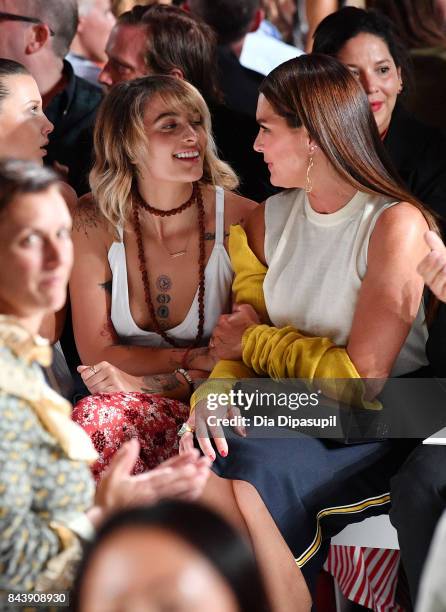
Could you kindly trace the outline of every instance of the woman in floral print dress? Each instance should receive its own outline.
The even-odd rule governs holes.
[[[217,158],[211,134],[210,115],[203,98],[195,88],[181,79],[167,76],[152,76],[119,84],[107,95],[98,114],[95,133],[95,166],[91,174],[92,193],[81,200],[74,222],[75,263],[70,285],[73,325],[77,347],[83,363],[79,370],[91,394],[76,405],[72,416],[90,435],[100,456],[93,470],[97,478],[122,442],[136,435],[142,447],[136,471],[149,469],[178,450],[177,434],[180,424],[187,420],[188,408],[184,402],[190,396],[192,380],[206,378],[214,363],[207,349],[208,340],[221,313],[228,312],[233,271],[225,248],[229,227],[255,208],[255,204],[229,191],[238,184],[230,167]]]

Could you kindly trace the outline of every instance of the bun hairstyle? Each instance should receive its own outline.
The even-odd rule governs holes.
[[[9,96],[11,92],[7,85],[5,81],[7,77],[11,76],[20,75],[30,75],[29,71],[21,64],[13,60],[8,59],[0,58],[0,114],[1,110],[2,101]]]

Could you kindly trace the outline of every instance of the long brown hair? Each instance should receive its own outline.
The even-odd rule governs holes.
[[[95,163],[90,175],[90,183],[93,195],[103,215],[115,228],[127,221],[131,210],[131,197],[132,187],[138,176],[138,160],[143,159],[147,143],[146,129],[144,123],[144,116],[147,105],[154,96],[159,96],[174,111],[185,111],[191,114],[196,113],[200,115],[207,137],[207,143],[204,158],[202,183],[222,186],[227,189],[235,189],[238,185],[238,179],[230,166],[218,158],[211,132],[211,120],[209,111],[199,91],[188,82],[169,76],[149,76],[117,84],[104,99],[100,107],[96,121],[94,135]]]
[[[360,191],[387,196],[396,201],[405,201],[410,203],[422,213],[430,229],[440,234],[434,214],[405,188],[394,167],[382,142],[365,92],[359,83],[346,67],[334,58],[325,55],[309,54],[285,62],[271,72],[260,86],[260,91],[267,99],[277,114],[285,118],[290,127],[304,126],[310,136],[319,146],[337,173],[347,182]],[[436,297],[430,296],[426,319],[428,323],[432,322],[438,303]]]
[[[272,71],[261,84],[260,91],[267,99],[277,114],[285,118],[290,127],[304,126],[311,137],[319,146],[338,174],[352,186],[361,191],[388,196],[396,201],[408,201],[421,211],[431,229],[438,231],[434,214],[407,190],[396,172],[380,138],[375,120],[364,90],[347,68],[334,58],[325,55],[311,54],[287,61]]]

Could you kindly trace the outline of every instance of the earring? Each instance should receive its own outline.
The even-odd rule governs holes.
[[[314,163],[313,155],[314,151],[315,150],[311,150],[310,158],[309,158],[306,175],[306,183],[305,190],[307,194],[312,192],[313,185],[311,177],[311,171],[313,167]]]

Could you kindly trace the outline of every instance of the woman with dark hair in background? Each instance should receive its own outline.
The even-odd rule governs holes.
[[[215,513],[199,505],[176,502],[166,502],[154,507],[130,510],[114,516],[100,531],[84,557],[75,589],[73,611],[78,612],[90,612],[144,609],[181,610],[185,612],[250,612],[267,612],[270,608],[253,554],[238,532]]]
[[[268,164],[272,183],[287,190],[267,200],[265,207],[255,211],[246,223],[246,234],[239,226],[231,230],[230,256],[236,275],[233,287],[237,304],[232,314],[222,316],[210,342],[220,360],[211,377],[226,379],[263,376],[317,380],[319,386],[326,379],[379,379],[411,373],[427,363],[425,352],[426,333],[422,281],[415,268],[427,251],[422,235],[429,228],[436,229],[434,218],[394,177],[367,98],[361,86],[344,66],[331,57],[309,54],[283,64],[270,73],[262,85],[257,114],[260,131],[254,146]],[[311,589],[324,560],[330,538],[347,523],[361,520],[370,513],[381,513],[389,507],[389,478],[402,460],[401,451],[386,441],[345,447],[309,437],[287,438],[231,435],[227,443],[219,429],[212,430],[217,454],[203,428],[197,438],[203,451],[214,460],[214,472],[201,499],[220,508],[230,518],[247,527],[276,610],[307,609],[308,597],[296,571],[296,562]],[[192,399],[197,408],[188,422],[189,431],[182,436],[181,448],[188,449],[193,444],[190,429],[203,425],[201,406],[217,382],[210,381],[197,390]]]
[[[446,129],[446,41],[445,20],[438,7],[436,0],[367,0],[366,5],[368,9],[375,9],[389,18],[392,22],[398,35],[409,51],[414,75],[414,85],[404,97],[404,105],[420,120],[429,125],[442,129]]]
[[[388,19],[376,12],[347,7],[325,18],[319,25],[315,33],[313,51],[333,56],[345,64],[362,85],[367,94],[381,137],[396,170],[410,191],[421,201],[442,217],[446,216],[446,138],[432,127],[422,124],[405,110],[398,99],[406,87],[410,87],[410,73],[407,53]]]

